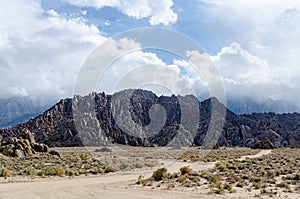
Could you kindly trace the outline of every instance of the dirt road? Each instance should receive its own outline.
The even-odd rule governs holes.
[[[142,175],[146,177],[150,177],[155,169],[149,170],[130,172],[118,172],[109,174],[104,176],[88,177],[78,177],[70,179],[65,178],[61,179],[57,178],[45,179],[32,182],[22,182],[16,183],[0,184],[0,198],[3,199],[9,198],[20,199],[28,198],[33,199],[44,198],[42,199],[63,198],[82,198],[86,199],[95,198],[100,199],[115,198],[117,199],[122,198],[127,199],[137,198],[141,199],[164,198],[168,199],[179,198],[197,198],[200,196],[195,193],[178,192],[146,189],[139,188],[135,186],[129,186],[136,182],[139,175]],[[191,168],[199,170],[211,168],[214,166],[212,162],[207,164],[203,163],[198,165],[195,163],[186,163],[174,161],[165,161],[163,166],[166,166],[170,172],[176,172],[182,166],[190,165]]]
[[[166,199],[183,198],[224,198],[227,196],[215,196],[202,194],[198,192],[193,192],[173,190],[162,190],[147,188],[143,188],[129,185],[135,183],[139,175],[142,175],[149,178],[156,168],[149,170],[126,172],[118,172],[109,174],[104,176],[86,177],[76,177],[71,179],[65,178],[57,178],[41,179],[31,182],[24,182],[0,184],[0,199],[37,199],[41,198],[45,199],[60,198],[72,199],[79,198],[90,199],[95,198],[100,199],[115,198],[132,199],[136,198],[141,199],[147,199],[162,198]],[[189,162],[181,162],[173,160],[163,160],[161,167],[167,167],[169,172],[176,172],[180,168],[184,166],[189,166],[194,170],[206,170],[214,167],[215,162],[210,163],[198,162],[193,163]],[[247,157],[252,158],[262,156],[270,153],[272,151],[268,150],[267,151],[263,151],[253,156],[247,156],[240,158],[243,159]],[[241,198],[239,197],[247,198],[247,195],[242,193],[240,194],[234,194],[237,196],[230,196],[230,198]]]

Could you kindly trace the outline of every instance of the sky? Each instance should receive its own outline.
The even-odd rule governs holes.
[[[255,0],[250,1],[224,0],[91,0],[12,0],[8,1],[0,0],[1,4],[0,11],[0,98],[27,96],[64,98],[72,96],[78,76],[87,58],[100,46],[107,43],[109,39],[120,33],[133,29],[151,27],[165,28],[185,35],[201,45],[218,70],[224,86],[226,96],[233,98],[249,97],[255,99],[270,98],[276,100],[284,100],[299,106],[300,102],[298,95],[300,88],[300,2],[296,0],[267,0],[263,1]],[[197,93],[205,93],[206,86],[205,77],[196,74],[190,65],[189,60],[184,60],[169,53],[156,50],[148,50],[141,49],[125,55],[116,60],[106,72],[105,76],[96,87],[100,91],[113,92],[116,88],[107,83],[112,80],[117,84],[132,86],[132,82],[144,80],[151,76],[155,76],[160,79],[157,92],[174,92],[178,94],[186,94],[186,87],[191,88]],[[141,46],[140,42],[125,40],[126,45]],[[126,79],[119,80],[131,71],[137,72]],[[147,65],[159,65],[163,67],[147,67],[138,68]],[[178,88],[174,91],[169,86],[170,82]],[[143,88],[148,88],[146,82]],[[155,90],[155,86],[150,87]]]

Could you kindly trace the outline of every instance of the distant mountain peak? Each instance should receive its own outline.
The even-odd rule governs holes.
[[[38,115],[43,113],[46,109],[51,107],[51,105],[57,100],[51,99],[51,100],[43,98],[21,97],[11,97],[13,98],[1,99],[0,100],[0,128],[3,128],[15,126],[17,124],[25,122],[29,120],[30,118],[38,116]]]
[[[256,112],[259,113],[266,113],[270,112],[279,113],[287,113],[300,112],[300,108],[286,101],[282,100],[274,100],[269,98],[265,99],[261,99],[255,100],[248,97],[236,98],[231,98],[227,99],[227,104],[226,104],[228,108],[237,114],[248,114]]]

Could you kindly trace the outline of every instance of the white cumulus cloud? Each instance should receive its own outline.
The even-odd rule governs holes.
[[[248,95],[255,99],[260,97],[284,100],[300,105],[297,95],[300,88],[300,58],[299,54],[300,50],[300,5],[299,1],[289,0],[284,1],[278,0],[271,0],[261,1],[257,0],[249,1],[223,0],[198,0],[210,4],[207,8],[209,14],[207,16],[216,27],[222,27],[220,34],[224,39],[219,53],[213,57],[218,65],[226,83],[226,89],[227,93],[238,95]]]
[[[220,70],[224,83],[226,91],[229,97],[248,97],[254,99],[254,100],[270,98],[277,100],[286,100],[291,102],[295,102],[295,93],[300,87],[299,81],[294,81],[296,77],[300,77],[299,69],[291,71],[291,68],[287,67],[279,67],[272,66],[265,60],[257,56],[253,55],[246,50],[238,43],[232,43],[231,45],[222,48],[222,49],[216,56],[212,56],[212,58]],[[291,76],[293,74],[293,79]]]
[[[160,24],[167,25],[173,23],[177,21],[177,15],[172,9],[173,4],[174,4],[172,0],[162,0],[164,1],[158,0],[91,0],[87,1],[83,0],[63,0],[73,5],[80,6],[84,6],[93,7],[99,9],[105,6],[115,7],[116,8],[125,14],[131,17],[138,19],[149,17],[149,21],[150,25],[156,25]]]
[[[40,5],[40,1],[33,0],[23,1],[13,0],[5,3],[5,7],[0,8],[0,50],[1,54],[0,61],[0,88],[1,92],[0,97],[23,96],[29,95],[34,96],[47,96],[66,97],[72,94],[73,85],[77,76],[78,71],[86,58],[95,47],[106,40],[96,26],[87,24],[79,18],[66,19],[53,10],[44,10]]]

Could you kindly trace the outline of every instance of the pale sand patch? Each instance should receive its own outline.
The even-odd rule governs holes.
[[[272,151],[273,150],[263,150],[258,153],[254,155],[251,155],[243,156],[237,160],[241,161],[245,160],[247,158],[251,158],[249,159],[256,158],[261,157],[261,156],[270,154]]]
[[[185,162],[173,160],[162,160],[163,166],[166,167],[169,173],[173,173],[178,172],[181,167],[187,166],[194,170],[194,171],[205,170],[211,169],[214,168],[216,162]]]

